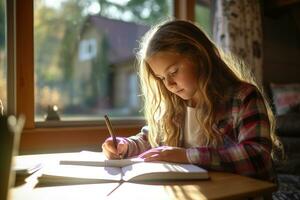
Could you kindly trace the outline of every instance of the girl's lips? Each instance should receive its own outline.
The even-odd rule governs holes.
[[[175,93],[179,93],[183,91],[183,89],[179,90]]]

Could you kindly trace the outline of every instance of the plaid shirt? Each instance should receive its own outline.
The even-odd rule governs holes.
[[[270,138],[270,126],[266,108],[262,97],[258,90],[253,86],[249,84],[244,83],[235,89],[231,90],[232,98],[219,106],[218,110],[216,123],[213,126],[213,130],[223,138],[223,144],[217,147],[203,146],[194,147],[186,149],[188,160],[192,163],[211,170],[224,171],[230,172],[261,179],[274,181],[275,175],[273,169],[271,154],[272,144]],[[135,156],[151,148],[147,138],[148,131],[145,126],[138,135],[128,138],[129,144],[128,157]]]

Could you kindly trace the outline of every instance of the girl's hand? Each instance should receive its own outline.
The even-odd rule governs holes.
[[[127,140],[123,137],[116,137],[117,143],[117,150],[115,147],[113,141],[111,137],[110,137],[105,140],[105,141],[102,145],[102,150],[105,156],[109,159],[118,159],[123,158],[126,153],[128,149],[128,144]]]
[[[186,156],[186,150],[183,148],[166,146],[163,146],[159,147],[153,148],[139,155],[140,158],[144,159],[144,161],[162,161],[180,163],[189,163],[189,162]]]

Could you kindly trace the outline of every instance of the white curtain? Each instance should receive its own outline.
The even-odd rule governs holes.
[[[262,66],[263,62],[262,47],[262,40],[263,36],[262,33],[261,10],[259,0],[213,0],[213,11],[214,15],[213,26],[213,38],[218,47],[222,48],[224,52],[231,52],[240,59],[244,61],[246,65],[250,67],[252,72],[257,79],[258,83],[262,83]]]

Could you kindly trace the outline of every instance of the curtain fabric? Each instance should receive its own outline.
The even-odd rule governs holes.
[[[263,83],[262,82],[262,66],[263,62],[262,51],[262,27],[261,12],[259,0],[213,0],[213,39],[219,48],[220,47],[225,53],[230,52],[245,63],[250,68],[256,79],[259,84]]]

